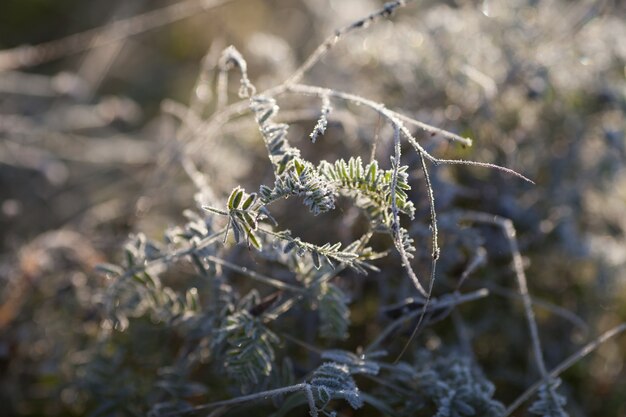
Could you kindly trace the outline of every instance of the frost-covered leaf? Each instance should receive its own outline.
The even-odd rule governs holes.
[[[310,383],[315,398],[316,406],[320,409],[324,409],[331,400],[337,398],[346,400],[352,408],[357,409],[363,405],[363,401],[359,394],[359,390],[350,373],[348,366],[332,362],[328,362],[321,365],[313,374]]]

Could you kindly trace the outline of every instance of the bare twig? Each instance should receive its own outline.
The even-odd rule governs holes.
[[[330,36],[320,45],[313,52],[304,62],[283,84],[290,86],[299,82],[306,73],[310,69],[345,35],[353,31],[364,28],[377,21],[388,17],[398,8],[406,5],[407,0],[396,0],[385,3],[382,8],[372,13],[367,16],[341,28],[336,30],[334,34]]]
[[[601,345],[612,338],[626,331],[626,323],[621,324],[605,332],[593,341],[589,343],[566,359],[549,372],[548,376],[554,379],[564,372],[580,360],[597,349]],[[503,417],[506,417],[510,415],[534,394],[541,386],[545,384],[545,380],[541,379],[532,385],[511,404],[507,408]]]
[[[577,315],[571,311],[547,301],[534,297],[532,299],[532,304],[537,307],[545,310],[568,321],[585,333],[589,333],[589,326]],[[519,299],[521,299],[520,294],[516,292],[487,281],[482,280],[476,281],[482,287],[488,288],[491,293],[497,296]]]
[[[531,343],[535,360],[535,364],[538,370],[543,382],[549,386],[550,376],[547,371],[541,347],[538,329],[532,305],[532,301],[528,291],[527,280],[524,270],[523,261],[517,242],[515,229],[511,220],[506,218],[485,213],[478,212],[464,211],[460,218],[479,223],[484,223],[494,225],[502,229],[507,240],[513,261],[513,266],[516,275],[518,287],[522,300],[531,338]],[[550,391],[551,395],[556,395],[551,388]]]
[[[232,406],[254,401],[267,399],[279,395],[300,391],[304,391],[307,398],[312,416],[317,416],[317,408],[316,408],[310,385],[306,383],[301,383],[285,387],[264,391],[252,394],[240,396],[232,399],[214,402],[202,405],[196,406],[188,410],[172,412],[160,414],[161,417],[172,417],[180,415],[193,414],[213,408],[228,406]]]
[[[394,125],[394,157],[392,167],[393,169],[391,185],[391,205],[393,220],[391,227],[394,239],[394,243],[401,257],[402,263],[418,292],[426,298],[429,298],[427,294],[416,275],[411,265],[403,244],[399,216],[399,211],[397,205],[397,198],[396,194],[398,171],[400,164],[401,153],[400,148],[400,139],[399,126]]]
[[[203,258],[208,261],[222,266],[245,275],[252,279],[265,284],[270,285],[278,289],[293,291],[293,292],[300,293],[306,291],[302,288],[293,286],[284,282],[256,272],[245,267],[243,267],[214,256],[210,255]]]
[[[488,296],[490,292],[486,289],[482,289],[465,294],[455,293],[449,296],[431,300],[429,306],[423,306],[400,317],[386,327],[365,350],[367,353],[373,351],[390,335],[400,326],[407,321],[424,314],[424,312],[431,312],[437,310],[450,308],[460,304],[477,300]]]
[[[405,137],[418,153],[423,155],[426,159],[435,164],[456,164],[489,168],[498,170],[518,177],[534,185],[534,182],[528,178],[514,170],[496,164],[466,160],[442,159],[434,157],[421,146],[409,130],[402,122],[409,117],[389,109],[381,103],[376,102],[358,95],[327,88],[299,84],[295,84],[276,89],[272,94],[280,94],[285,91],[316,96],[320,97],[326,95],[348,101],[364,105],[374,110],[395,124],[399,126],[401,134]],[[430,131],[441,130],[410,118],[412,124],[420,123],[423,129]],[[463,138],[448,131],[447,137],[461,142],[467,144],[467,138]]]

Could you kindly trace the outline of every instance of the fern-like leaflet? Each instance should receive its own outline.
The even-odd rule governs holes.
[[[227,349],[224,356],[224,365],[229,376],[236,380],[244,392],[260,382],[260,378],[269,376],[273,368],[273,363],[275,358],[274,347],[279,341],[278,337],[264,325],[260,319],[253,316],[247,309],[240,309],[227,317],[225,324],[222,328],[227,344]]]

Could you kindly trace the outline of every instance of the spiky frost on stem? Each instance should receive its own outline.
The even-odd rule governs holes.
[[[328,123],[328,116],[332,109],[330,105],[330,100],[328,96],[322,96],[322,104],[321,113],[319,118],[313,130],[309,136],[312,142],[315,143],[318,137],[324,134],[326,130]]]

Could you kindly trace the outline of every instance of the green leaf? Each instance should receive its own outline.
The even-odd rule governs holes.
[[[261,377],[270,376],[275,358],[274,347],[279,341],[278,337],[267,328],[262,322],[251,315],[246,309],[236,312],[228,317],[224,326],[221,330],[225,336],[229,346],[225,353],[224,365],[229,375],[238,381],[244,390],[258,383]]]
[[[134,266],[135,264],[135,255],[132,251],[127,248],[125,250],[126,263],[129,268]]]
[[[248,235],[250,243],[258,250],[260,251],[262,248],[262,246],[259,241],[257,237],[252,233],[251,233]]]
[[[316,251],[312,251],[311,254],[314,265],[317,270],[319,270],[321,266],[320,257],[319,253]]]
[[[284,253],[286,254],[292,251],[296,246],[296,242],[292,241],[289,241],[285,246],[283,250]]]
[[[258,123],[262,125],[265,124],[270,117],[273,116],[273,115],[275,111],[274,107],[270,107],[270,108],[266,110],[260,115],[258,119]]]
[[[258,250],[260,251],[262,248],[262,246],[258,239],[252,230],[246,225],[244,225],[244,227],[248,241],[253,246]]]
[[[301,175],[304,170],[305,166],[301,162],[296,159],[295,161],[294,159],[294,166],[298,175]]]
[[[149,273],[145,271],[144,271],[142,275],[144,276],[144,280],[147,286],[149,286],[153,288],[160,288],[161,284],[159,279],[154,277]]]
[[[253,204],[257,197],[257,194],[255,193],[251,193],[246,199],[242,205],[242,210],[246,210]]]
[[[187,290],[185,298],[186,298],[186,304],[189,309],[193,311],[200,311],[199,297],[197,289],[195,287],[188,290]]]
[[[243,191],[240,187],[236,187],[232,192],[228,200],[228,206],[229,210],[231,210],[239,208],[239,205],[243,196]]]
[[[235,238],[235,242],[238,243],[240,242],[241,233],[242,233],[241,227],[238,223],[234,218],[233,219],[232,217],[230,222],[232,226],[233,230],[234,238]]]
[[[326,339],[345,339],[347,336],[347,332],[350,321],[350,311],[348,305],[348,298],[340,288],[331,283],[326,283],[321,286],[320,290],[320,295],[318,299],[318,309],[320,321],[320,326],[319,330],[322,337]]]
[[[103,263],[95,266],[96,271],[101,273],[115,275],[120,276],[124,273],[123,268],[122,268],[116,265],[108,263]]]
[[[377,170],[377,165],[376,161],[373,161],[373,162],[369,164],[368,179],[367,177],[368,182],[373,183],[376,178]]]
[[[255,219],[247,212],[242,212],[242,215],[246,224],[251,228],[249,229],[256,230],[258,226],[258,225]]]

